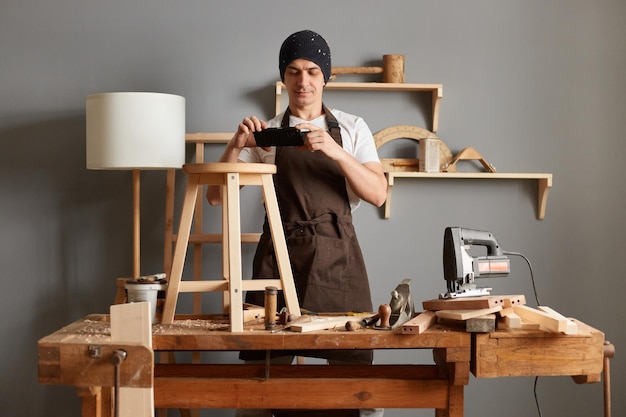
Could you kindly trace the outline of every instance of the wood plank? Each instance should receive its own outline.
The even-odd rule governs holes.
[[[426,380],[443,379],[436,365],[394,364],[354,365],[350,364],[342,365],[322,365],[318,364],[288,365],[278,365],[272,364],[270,370],[270,378],[308,378],[361,379],[397,379],[410,380],[421,379]],[[155,365],[155,378],[169,377],[174,378],[224,378],[258,379],[265,378],[266,370],[265,364],[223,364],[208,363],[194,364],[190,363],[176,364],[169,363]],[[469,355],[464,361],[469,362]]]
[[[498,312],[502,309],[502,305],[498,305],[493,307],[489,308],[469,310],[441,310],[436,312],[437,317],[454,320],[465,320],[486,315],[489,314]]]
[[[134,303],[114,305],[110,307],[111,317],[111,342],[125,342],[140,343],[145,346],[151,348],[152,344],[151,308],[149,302]],[[120,417],[154,417],[154,392],[153,388],[120,387],[118,403]]]
[[[507,296],[503,296],[504,302],[504,307],[507,308],[512,308],[513,306],[526,305],[526,299],[524,295],[511,295]]]
[[[464,297],[449,299],[435,299],[423,301],[423,306],[424,310],[432,310],[436,311],[441,310],[465,310],[490,308],[495,306],[500,305],[504,308],[511,307],[514,305],[526,305],[525,295],[487,295],[489,296]]]
[[[356,319],[354,316],[338,316],[336,317],[318,317],[312,318],[310,322],[300,323],[291,324],[290,328],[292,332],[297,332],[301,333],[314,331],[319,330],[323,330],[332,329],[336,328],[345,329],[346,322]]]
[[[437,319],[436,315],[434,311],[424,311],[406,322],[402,326],[402,334],[421,334],[429,328],[436,323]]]
[[[477,297],[471,297],[447,299],[436,299],[426,300],[422,302],[424,310],[430,310],[434,311],[443,310],[463,310],[478,309],[491,308],[497,305],[503,304],[503,300],[502,297],[496,296],[481,296]]]
[[[325,409],[400,408],[433,408],[444,409],[448,407],[449,383],[446,379],[427,380],[374,378],[370,379],[356,378],[269,378],[243,379],[223,378],[168,378],[155,378],[156,406],[160,408],[230,408]],[[306,391],[315,395],[301,395],[293,387],[305,387]]]

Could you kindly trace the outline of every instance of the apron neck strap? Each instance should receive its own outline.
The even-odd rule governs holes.
[[[324,113],[326,117],[326,122],[331,136],[335,141],[341,145],[342,143],[339,124],[336,118],[326,106],[327,105],[322,104],[322,108]],[[289,127],[289,116],[292,115],[288,106],[283,116],[281,124],[282,127]]]

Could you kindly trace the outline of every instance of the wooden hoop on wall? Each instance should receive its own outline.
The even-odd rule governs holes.
[[[381,130],[374,134],[374,139],[377,149],[391,141],[398,139],[410,139],[418,141],[427,138],[435,139],[439,141],[440,167],[446,167],[452,161],[453,157],[452,153],[446,144],[436,135],[432,132],[420,127],[412,125],[396,125]],[[395,158],[382,158],[381,161],[385,171],[417,171],[417,160],[413,159]]]

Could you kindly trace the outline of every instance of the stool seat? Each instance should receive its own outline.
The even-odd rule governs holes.
[[[179,292],[200,292],[223,291],[223,309],[229,311],[231,331],[236,332],[243,331],[243,291],[263,291],[267,285],[283,290],[286,304],[290,314],[301,315],[294,282],[272,176],[276,171],[276,166],[272,164],[250,163],[218,163],[191,163],[183,166],[183,171],[188,176],[172,264],[163,312],[162,322],[167,325],[173,322]],[[199,191],[203,185],[218,185],[222,187],[222,229],[223,257],[222,280],[182,281],[183,268],[188,247],[197,198],[203,198]],[[244,185],[254,185],[262,187],[266,212],[275,251],[279,274],[275,279],[242,280],[241,253],[240,207],[240,187]]]

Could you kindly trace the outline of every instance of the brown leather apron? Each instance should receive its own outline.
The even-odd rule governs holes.
[[[373,311],[368,278],[362,254],[353,225],[345,177],[334,162],[319,152],[310,152],[287,146],[277,147],[275,164],[277,169],[274,180],[297,292],[301,307],[314,312],[346,312],[355,311],[368,312]],[[266,218],[263,231],[253,263],[253,278],[274,278],[279,276],[268,224]],[[345,350],[324,351],[299,351],[296,355],[318,357],[360,363],[372,363],[373,351]],[[338,122],[329,110],[323,106],[331,135],[341,147],[342,143]],[[263,305],[263,293],[250,291],[246,297],[248,303]],[[290,112],[287,107],[281,126],[288,126]]]

